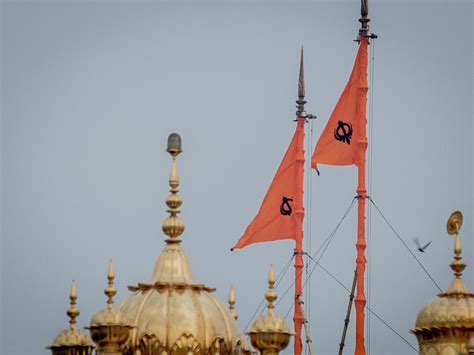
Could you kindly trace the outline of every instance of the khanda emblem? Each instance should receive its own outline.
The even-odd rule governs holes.
[[[293,200],[284,196],[282,199],[282,202],[280,206],[280,211],[281,215],[286,216],[290,216],[292,212],[292,208],[290,204]]]
[[[342,121],[338,121],[338,125],[334,131],[334,136],[337,141],[346,142],[349,146],[350,144],[350,140],[352,137],[353,129],[352,131],[352,126],[350,123],[346,123]]]

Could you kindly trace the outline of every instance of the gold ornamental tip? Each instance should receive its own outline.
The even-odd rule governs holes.
[[[114,354],[119,354],[122,345],[128,340],[132,327],[126,316],[120,311],[113,308],[113,297],[118,293],[114,286],[115,272],[112,260],[109,261],[107,276],[108,282],[108,286],[104,289],[104,293],[107,297],[107,307],[101,310],[94,315],[91,320],[89,329],[92,339],[97,346],[97,354],[103,354],[107,353]]]
[[[462,258],[462,250],[461,239],[459,233],[462,226],[463,220],[463,214],[459,211],[454,211],[450,216],[447,223],[447,231],[449,235],[453,235],[455,239],[454,244],[454,259],[450,266],[454,273],[455,277],[452,281],[448,289],[445,294],[448,295],[464,295],[469,293],[468,289],[464,282],[462,278],[462,273],[466,266]]]
[[[235,302],[236,304],[235,297],[235,291],[233,286],[231,285],[229,293],[228,303],[229,305],[229,310],[234,319],[235,320],[237,321],[238,320],[238,316],[235,310]]]
[[[75,281],[73,280],[71,285],[70,296],[70,307],[66,312],[69,318],[69,327],[58,334],[55,338],[51,346],[47,347],[52,351],[52,354],[69,354],[68,349],[75,349],[81,354],[88,355],[92,354],[93,346],[90,340],[84,331],[77,329],[76,325],[77,321],[76,318],[79,316],[80,312],[76,305],[77,301],[77,286]]]
[[[71,285],[70,294],[70,307],[67,311],[67,315],[69,316],[70,320],[69,322],[71,326],[71,328],[75,328],[77,322],[76,319],[79,316],[80,312],[78,308],[76,307],[77,299],[77,287],[76,282],[77,281],[73,280]]]
[[[114,303],[113,297],[117,294],[117,290],[114,286],[115,273],[114,268],[113,262],[114,261],[110,260],[108,266],[107,278],[108,282],[107,286],[104,290],[104,293],[107,297],[107,307],[96,313],[92,318],[90,324],[90,330],[94,327],[108,325],[113,325],[128,326],[130,322],[128,321],[122,313],[112,307]]]
[[[252,345],[256,348],[263,354],[277,354],[282,350],[286,348],[292,335],[288,324],[284,318],[274,314],[274,306],[273,302],[277,299],[277,295],[274,290],[275,278],[272,265],[270,267],[268,277],[268,290],[265,294],[265,298],[268,302],[267,309],[267,314],[261,316],[252,324],[249,334]]]
[[[165,202],[168,207],[167,211],[171,215],[166,218],[162,225],[163,232],[169,237],[166,241],[166,243],[178,243],[182,242],[177,238],[184,232],[185,226],[183,220],[177,216],[180,212],[179,208],[182,203],[182,199],[178,194],[180,181],[176,163],[176,158],[182,151],[182,143],[181,138],[177,133],[172,133],[168,138],[168,143],[167,152],[173,157],[169,182],[170,190],[169,190],[171,194],[166,198]]]

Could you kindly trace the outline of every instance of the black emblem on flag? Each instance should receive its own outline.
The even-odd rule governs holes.
[[[352,126],[350,123],[346,123],[342,121],[338,121],[338,125],[334,131],[334,135],[335,139],[342,142],[346,142],[349,146],[350,144],[350,140],[352,137],[353,129],[352,131]]]
[[[283,196],[282,201],[280,208],[280,213],[285,216],[290,216],[292,212],[292,208],[289,202],[291,202],[294,200],[286,197],[284,197]]]

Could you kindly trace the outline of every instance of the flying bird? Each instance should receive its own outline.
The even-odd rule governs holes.
[[[422,252],[424,253],[426,249],[432,242],[432,241],[429,242],[425,245],[423,246],[422,247],[418,238],[414,238],[414,241],[417,247],[418,251]]]

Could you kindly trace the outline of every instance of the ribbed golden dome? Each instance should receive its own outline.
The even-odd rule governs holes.
[[[108,280],[108,285],[104,292],[108,298],[107,303],[107,307],[101,310],[94,315],[91,320],[90,325],[91,327],[106,326],[110,325],[129,326],[130,322],[124,314],[118,310],[113,307],[113,297],[118,293],[113,284],[115,277],[114,267],[112,260],[109,263],[107,276]]]
[[[224,304],[211,294],[215,289],[196,282],[193,276],[190,263],[180,245],[181,241],[178,237],[184,232],[184,223],[178,216],[182,199],[178,196],[179,178],[176,166],[176,157],[181,151],[181,138],[173,133],[168,140],[168,151],[173,158],[170,180],[171,194],[166,200],[170,215],[163,223],[163,231],[169,237],[166,241],[166,246],[157,260],[150,281],[128,287],[134,293],[122,302],[120,309],[131,321],[135,327],[127,344],[128,353],[144,355],[161,354],[165,351],[170,354],[206,353],[219,350],[221,354],[232,353],[242,343],[240,331],[234,318]]]
[[[273,310],[274,308],[273,302],[278,298],[274,288],[275,279],[273,269],[274,268],[270,267],[268,278],[269,290],[266,292],[265,297],[268,302],[267,309],[267,314],[260,316],[252,325],[249,333],[252,345],[262,353],[267,354],[276,354],[280,351],[286,348],[289,342],[291,334],[289,326],[284,318],[275,314]]]
[[[460,237],[458,233],[462,224],[462,214],[459,212],[454,212],[448,221],[448,233],[455,236],[454,251],[454,261],[449,265],[454,272],[455,276],[450,285],[445,293],[438,294],[438,298],[428,303],[419,311],[416,322],[416,327],[410,331],[417,336],[420,346],[420,350],[426,352],[436,354],[443,349],[452,349],[453,354],[466,351],[467,344],[470,334],[474,334],[474,294],[470,293],[462,278],[462,272],[466,266],[461,257],[462,250]]]
[[[52,350],[54,355],[55,352],[61,353],[69,348],[75,348],[83,354],[87,355],[92,353],[93,346],[90,339],[84,331],[77,329],[76,322],[77,324],[76,318],[79,316],[80,312],[76,305],[77,297],[77,290],[75,281],[73,281],[71,286],[70,297],[70,307],[67,311],[67,314],[70,318],[70,324],[69,328],[62,331],[56,336],[52,344],[48,348]]]

